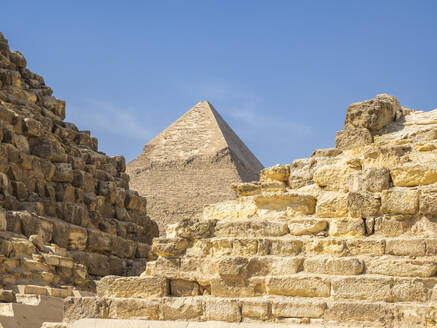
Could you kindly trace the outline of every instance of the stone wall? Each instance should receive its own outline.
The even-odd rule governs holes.
[[[93,279],[111,274],[124,275],[136,274],[143,271],[152,238],[158,235],[157,225],[146,214],[146,199],[129,189],[129,177],[125,172],[125,159],[121,156],[109,157],[98,151],[97,139],[90,136],[90,131],[80,131],[74,124],[65,122],[65,102],[52,96],[52,89],[45,85],[43,78],[26,68],[26,61],[21,53],[9,50],[8,42],[0,32],[0,280],[0,288],[17,289],[17,285],[33,284],[93,290]]]

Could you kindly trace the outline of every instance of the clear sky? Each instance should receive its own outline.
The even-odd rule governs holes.
[[[0,30],[9,40],[12,49],[21,51],[26,57],[31,70],[42,75],[57,97],[67,101],[67,120],[73,122],[82,130],[91,130],[93,136],[99,137],[99,149],[111,155],[123,154],[129,161],[140,153],[144,145],[200,100],[209,100],[265,166],[289,163],[295,159],[309,156],[315,148],[333,147],[336,131],[342,129],[347,106],[351,103],[371,98],[380,93],[388,93],[397,97],[404,107],[427,110],[437,108],[437,1],[433,0],[303,0],[299,1],[285,0],[218,0],[94,1],[74,0],[15,1],[9,0],[1,3]]]

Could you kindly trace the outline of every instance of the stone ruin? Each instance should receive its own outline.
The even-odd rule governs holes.
[[[208,101],[203,101],[196,105],[146,145],[142,154],[127,165],[127,171],[131,179],[131,188],[138,191],[140,195],[147,197],[147,212],[152,219],[156,221],[160,229],[160,235],[165,235],[165,227],[182,219],[192,218],[200,216],[205,205],[236,198],[236,194],[231,187],[232,183],[259,180],[259,172],[263,166]]]
[[[97,139],[91,137],[89,131],[79,131],[74,124],[65,122],[65,102],[52,96],[52,89],[45,85],[43,78],[26,68],[26,60],[20,52],[10,51],[7,40],[0,32],[0,327],[27,327],[25,322],[18,318],[17,312],[44,322],[59,315],[62,321],[62,298],[70,296],[91,295],[95,293],[95,280],[108,275],[137,275],[143,271],[149,255],[152,238],[158,236],[158,227],[146,214],[146,199],[129,189],[129,177],[125,171],[125,161],[122,156],[110,157],[98,151]],[[45,303],[46,317],[29,305]]]
[[[205,206],[201,218],[184,220],[168,226],[166,238],[154,238],[152,249],[157,258],[147,263],[146,271],[139,277],[106,277],[97,282],[97,297],[69,297],[64,303],[64,327],[120,327],[128,323],[135,327],[284,327],[294,326],[331,327],[437,327],[437,110],[427,112],[410,110],[402,107],[395,97],[379,94],[375,99],[353,104],[347,110],[344,130],[337,133],[335,148],[315,150],[310,158],[299,159],[288,165],[278,165],[261,171],[259,181],[233,185],[240,198]],[[123,319],[117,324],[107,319]],[[150,320],[143,324],[133,319]]]
[[[18,52],[10,52],[5,39],[1,37],[0,56],[1,178],[2,191],[0,225],[0,268],[2,289],[0,311],[0,327],[37,328],[36,322],[42,322],[41,309],[53,319],[58,319],[59,298],[45,295],[66,297],[63,307],[63,323],[44,323],[44,328],[195,327],[437,327],[437,110],[426,112],[404,109],[394,97],[386,95],[348,106],[344,130],[337,133],[335,148],[317,149],[310,158],[296,160],[289,165],[278,165],[261,171],[259,181],[236,184],[232,187],[240,198],[205,206],[201,217],[184,219],[167,227],[167,236],[153,239],[151,248],[148,243],[157,233],[157,226],[144,214],[145,200],[129,189],[121,157],[109,158],[96,151],[96,140],[63,121],[64,103],[55,99],[40,77],[26,70],[24,58]],[[39,307],[25,303],[35,302],[35,295],[47,302]],[[146,269],[139,277],[121,276],[139,272],[146,263]],[[94,291],[94,280],[98,278],[95,295],[85,293]],[[93,180],[94,193],[86,186]]]

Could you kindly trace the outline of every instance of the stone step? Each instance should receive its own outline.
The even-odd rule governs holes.
[[[363,300],[393,302],[415,302],[422,303],[437,300],[437,278],[426,278],[390,277],[379,275],[365,274],[357,276],[345,275],[335,276],[323,274],[300,273],[284,275],[260,276],[238,276],[236,272],[228,271],[220,277],[210,277],[209,281],[204,275],[197,279],[193,276],[173,278],[165,278],[154,276],[132,277],[118,277],[112,276],[104,278],[97,283],[97,295],[101,297],[118,298],[145,298],[170,296],[179,297],[210,295],[217,297],[230,298],[272,296],[281,296],[315,298],[322,297],[337,300]]]
[[[435,304],[417,304],[409,302],[395,304],[386,302],[333,300],[325,298],[310,299],[297,297],[237,298],[197,297],[171,297],[140,299],[132,298],[95,298],[68,298],[65,303],[64,310],[64,322],[72,323],[83,318],[128,319],[157,320],[172,320],[196,322],[214,321],[231,322],[237,323],[250,321],[265,322],[311,323],[329,327],[339,327],[338,322],[345,324],[350,323],[349,327],[356,325],[371,327],[425,327],[427,323],[435,323],[437,319],[434,309]],[[75,325],[79,327],[88,327],[86,326]]]
[[[399,237],[403,236],[410,237],[418,236],[426,238],[432,236],[437,237],[435,233],[429,231],[435,224],[432,220],[426,217],[402,216],[391,218],[383,216],[379,217],[366,219],[349,217],[329,218],[320,218],[312,216],[290,217],[285,216],[278,218],[261,217],[259,218],[236,218],[223,220],[201,219],[200,223],[210,226],[210,236],[217,237],[235,237],[242,236],[255,238],[260,237],[301,236],[361,237],[365,236],[384,237]],[[194,235],[193,231],[189,232],[186,228],[178,230],[171,226],[171,230],[167,232],[168,236],[192,239],[197,239],[202,236]]]
[[[181,249],[175,254],[168,251],[171,246],[171,241],[168,241],[167,248],[167,252],[158,253],[163,257],[172,257],[185,253],[185,257],[195,257],[204,258],[208,256],[218,257],[219,256],[232,255],[239,256],[256,255],[263,256],[268,255],[291,256],[301,255],[310,256],[318,255],[347,256],[368,255],[372,256],[387,255],[419,257],[430,256],[437,256],[437,238],[417,238],[413,237],[393,238],[367,237],[354,238],[312,237],[299,237],[285,236],[283,237],[269,238],[257,237],[259,238],[243,237],[216,237],[212,238],[198,239],[190,245],[186,244],[184,249]]]
[[[146,275],[162,276],[171,278],[186,277],[217,277],[228,267],[243,276],[265,276],[283,274],[292,274],[300,272],[334,275],[358,275],[364,273],[404,277],[431,277],[437,274],[437,263],[433,257],[423,257],[411,258],[388,255],[380,256],[365,256],[345,257],[323,256],[318,255],[305,257],[301,256],[232,256],[196,258],[159,258],[155,261],[147,263]]]

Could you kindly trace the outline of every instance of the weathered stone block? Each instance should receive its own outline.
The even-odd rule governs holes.
[[[398,100],[394,97],[386,94],[380,94],[373,99],[351,104],[347,110],[345,122],[345,128],[365,128],[370,130],[373,134],[394,120],[402,116],[403,112]]]
[[[418,210],[418,203],[419,195],[418,191],[405,188],[393,188],[395,189],[386,190],[382,191],[381,198],[381,202],[382,206],[381,209],[382,213],[387,214],[415,214]]]
[[[211,321],[218,321],[237,322],[241,322],[241,312],[237,300],[219,299],[207,299],[205,302],[205,319]]]
[[[401,256],[425,256],[425,251],[426,249],[424,240],[416,239],[390,239],[386,241],[386,254]]]
[[[335,237],[343,236],[348,237],[359,237],[365,235],[365,230],[364,221],[361,219],[354,219],[351,218],[347,219],[336,219],[331,221],[329,225],[329,235]]]
[[[349,213],[347,201],[347,194],[334,192],[324,192],[318,197],[315,216],[328,218],[337,217],[347,217]]]
[[[393,283],[393,280],[389,278],[380,278],[358,277],[343,277],[332,280],[332,286],[333,296],[335,300],[342,299],[351,299],[373,301],[382,301],[391,302],[393,299],[391,288]]]
[[[291,235],[299,236],[302,235],[307,235],[316,234],[326,230],[328,226],[328,222],[325,220],[310,219],[306,219],[302,218],[303,219],[294,219],[289,221],[288,227]]]
[[[373,138],[369,130],[365,128],[355,128],[351,129],[347,129],[343,131],[338,131],[336,134],[336,141],[335,139],[336,148],[343,150],[351,149],[364,146],[369,145],[373,142]]]
[[[268,295],[300,296],[307,297],[330,297],[330,284],[329,282],[318,277],[305,277],[291,276],[289,277],[270,277],[266,278],[266,287]]]
[[[97,287],[99,295],[112,298],[136,298],[159,297],[167,296],[169,293],[169,283],[167,279],[160,277],[120,277],[115,279],[111,278],[111,284],[106,284],[103,277],[102,285],[106,287],[104,291],[99,286],[100,282],[97,283]]]
[[[273,317],[280,318],[321,318],[325,311],[326,307],[326,303],[322,301],[304,300],[298,300],[282,301],[272,301],[272,313]]]
[[[288,180],[290,172],[290,167],[287,165],[280,165],[278,164],[272,167],[266,168],[260,171],[260,180],[261,182],[270,181],[280,181],[284,182]]]
[[[152,251],[159,256],[164,257],[171,257],[182,254],[188,248],[189,244],[187,239],[179,238],[154,238],[152,246]]]
[[[231,219],[246,218],[254,216],[257,210],[257,207],[254,201],[255,200],[243,198],[242,199],[234,200],[227,201],[205,206],[203,212],[203,218],[208,219],[219,219],[217,220],[226,219]]]
[[[388,258],[382,257],[371,259],[365,262],[366,270],[367,273],[378,274],[390,276],[411,277],[430,277],[437,273],[437,263],[432,261],[420,260],[409,260]]]
[[[269,303],[265,301],[259,301],[243,300],[241,303],[241,307],[242,317],[256,320],[260,320],[264,321],[269,319],[270,315]]]
[[[407,163],[397,167],[391,168],[390,172],[394,186],[401,187],[406,187],[424,185],[432,184],[437,182],[437,169],[430,165],[425,165],[414,163]]]
[[[314,258],[309,258],[305,259],[303,266],[305,272],[321,274],[340,275],[357,275],[363,273],[364,265],[362,261],[356,258],[336,258],[316,257]]]
[[[151,298],[152,299],[125,298],[112,298],[108,304],[108,308],[106,309],[107,317],[117,319],[136,319],[134,318],[145,320],[160,320],[160,300]]]
[[[161,307],[160,305],[163,320],[178,320],[195,321],[200,320],[203,313],[203,301],[199,299],[191,298],[164,298]]]
[[[378,214],[381,204],[380,198],[375,197],[372,193],[368,192],[349,192],[347,198],[349,212],[352,217],[360,217],[365,218],[374,216]]]

